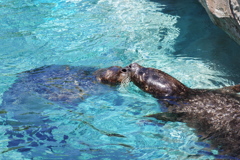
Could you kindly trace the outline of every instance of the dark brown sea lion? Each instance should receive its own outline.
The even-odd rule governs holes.
[[[3,94],[3,98],[2,107],[7,106],[18,106],[22,103],[26,103],[26,99],[30,99],[31,96],[42,97],[59,104],[76,105],[80,102],[85,98],[91,95],[101,94],[108,91],[112,89],[111,85],[112,86],[120,84],[127,74],[121,71],[122,68],[118,66],[114,66],[107,68],[102,69],[98,69],[93,67],[75,66],[57,65],[53,65],[49,66],[46,66],[31,70],[20,73],[16,76],[18,77],[14,84]]]
[[[90,96],[94,96],[101,95],[108,92],[112,92],[117,87],[112,87],[115,85],[120,84],[126,75],[126,73],[121,71],[123,69],[118,66],[113,66],[108,68],[100,69],[92,67],[78,66],[54,65],[50,65],[23,72],[18,74],[17,78],[10,88],[6,91],[4,93],[2,97],[2,103],[0,106],[1,111],[5,113],[13,113],[11,118],[8,119],[13,118],[18,121],[18,124],[11,125],[17,127],[21,125],[25,125],[29,124],[34,125],[38,124],[40,125],[44,124],[43,119],[42,112],[49,108],[56,106],[67,108],[73,108]]]
[[[52,123],[52,119],[54,115],[45,113],[50,109],[52,112],[57,111],[56,116],[60,112],[72,115],[79,103],[80,103],[90,96],[96,96],[104,94],[108,94],[108,92],[114,92],[116,89],[115,85],[120,84],[127,74],[121,71],[123,69],[118,66],[114,66],[107,68],[101,69],[93,67],[79,66],[53,65],[45,66],[17,74],[17,78],[7,91],[5,91],[2,97],[2,103],[0,106],[1,125],[8,125],[12,128],[2,133],[9,136],[8,149],[2,153],[10,151],[14,148],[21,152],[28,151],[40,145],[44,145],[49,143],[54,146],[58,146],[60,145],[55,136],[57,136],[51,133],[59,126]],[[101,130],[84,120],[79,119],[77,120],[103,134],[108,136],[123,137],[122,135]],[[65,143],[67,136],[63,137],[63,138],[63,143]],[[80,115],[84,113],[74,113]]]
[[[191,127],[195,128],[198,134],[203,135],[202,139],[212,140],[211,141],[214,147],[217,147],[221,153],[240,158],[240,97],[236,93],[240,92],[240,85],[233,86],[210,90],[208,89],[192,89],[187,87],[176,79],[160,70],[152,68],[145,68],[136,63],[134,63],[123,69],[123,72],[128,73],[132,82],[141,89],[156,98],[164,105],[168,108],[166,112],[150,115],[147,117],[153,117],[160,120],[167,121],[175,121],[186,122]]]

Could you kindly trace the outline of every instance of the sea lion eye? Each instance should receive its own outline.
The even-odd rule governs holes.
[[[129,68],[132,68],[132,64],[131,65],[130,63]]]

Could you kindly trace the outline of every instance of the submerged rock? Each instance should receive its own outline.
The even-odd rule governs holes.
[[[234,40],[239,44],[240,44],[240,10],[239,6],[240,4],[240,0],[199,0],[199,1],[203,6],[206,10],[209,16],[213,23],[219,27],[223,30]]]

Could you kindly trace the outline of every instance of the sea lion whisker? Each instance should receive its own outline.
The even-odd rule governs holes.
[[[126,92],[126,89],[129,84],[131,80],[130,79],[130,73],[127,72],[127,76],[122,79],[120,86],[120,90],[125,90]]]

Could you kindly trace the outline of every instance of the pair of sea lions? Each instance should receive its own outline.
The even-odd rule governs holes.
[[[136,63],[134,63],[122,69],[125,72],[130,76],[130,80],[143,91],[148,93],[159,100],[167,108],[166,112],[146,116],[149,117],[153,117],[160,120],[167,121],[178,121],[187,123],[191,127],[195,128],[198,134],[203,135],[202,139],[206,139],[211,140],[212,144],[219,149],[221,153],[240,158],[240,96],[236,93],[240,92],[240,85],[231,86],[218,89],[192,89],[187,87],[176,79],[160,70],[152,68],[145,68]]]
[[[208,139],[224,154],[228,154],[240,158],[240,97],[236,93],[240,92],[240,85],[232,86],[214,90],[202,89],[192,89],[187,87],[176,79],[160,70],[152,68],[146,68],[134,63],[124,68],[115,66],[103,69],[99,69],[91,67],[83,67],[63,66],[57,65],[47,66],[24,72],[19,74],[15,83],[3,94],[2,109],[14,111],[15,117],[18,121],[23,121],[23,124],[27,124],[26,120],[33,118],[25,118],[25,115],[33,115],[35,111],[41,111],[41,109],[34,110],[34,104],[26,109],[21,108],[28,100],[37,101],[36,97],[41,97],[50,101],[69,106],[74,106],[90,95],[97,95],[113,89],[113,87],[128,79],[141,89],[156,98],[169,109],[165,112],[146,116],[156,118],[165,121],[176,121],[185,122],[190,126],[196,128],[197,133],[203,136],[202,139]],[[36,118],[35,123],[41,123],[43,117]],[[35,97],[32,100],[29,96]]]

